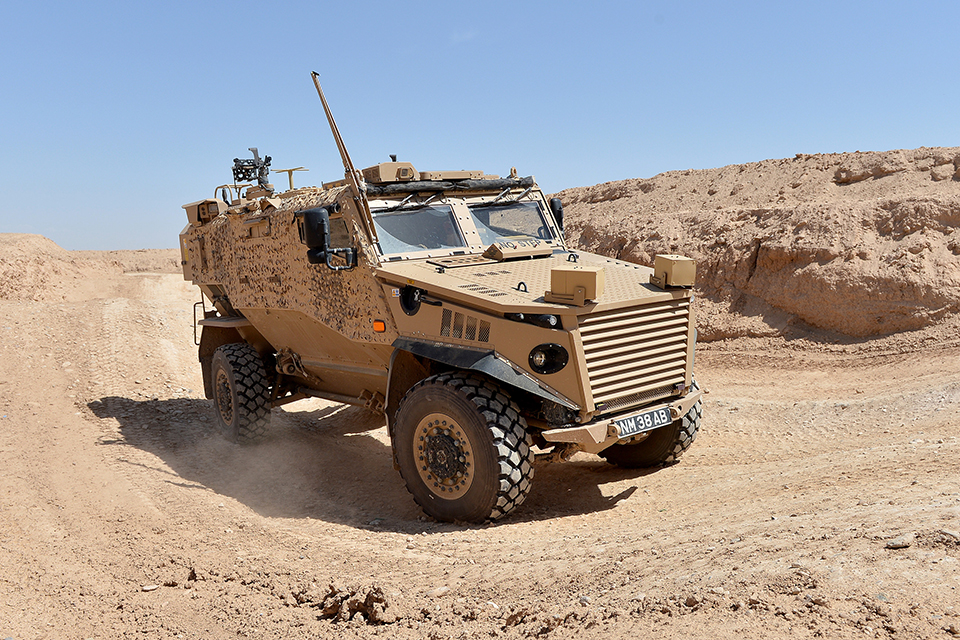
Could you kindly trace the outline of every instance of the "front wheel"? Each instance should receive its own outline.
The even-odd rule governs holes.
[[[690,447],[698,435],[702,413],[702,400],[698,400],[684,416],[670,424],[653,431],[643,441],[633,444],[616,444],[600,452],[600,456],[611,463],[624,468],[641,468],[672,464],[678,461],[679,457]],[[699,390],[698,384],[694,380],[691,390]]]
[[[219,427],[224,436],[233,443],[248,444],[262,440],[266,435],[270,419],[270,394],[269,383],[264,365],[258,353],[251,345],[243,343],[221,345],[214,353],[211,365],[214,399]]]
[[[401,472],[410,493],[427,514],[441,521],[458,521],[478,523],[499,518],[511,512],[523,502],[529,492],[534,474],[532,440],[515,404],[493,383],[464,372],[434,376],[423,380],[406,393],[398,408],[393,442]]]

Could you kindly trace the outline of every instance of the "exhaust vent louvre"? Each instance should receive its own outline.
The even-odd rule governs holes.
[[[443,337],[450,337],[450,332],[452,320],[452,312],[448,309],[444,309],[442,313],[441,325],[440,334]]]
[[[445,308],[442,312],[440,331],[440,336],[482,342],[488,342],[490,333],[490,323],[468,315]]]
[[[490,337],[490,330],[491,326],[489,322],[483,320],[479,320],[479,327],[478,336],[477,338],[479,342],[488,342]]]

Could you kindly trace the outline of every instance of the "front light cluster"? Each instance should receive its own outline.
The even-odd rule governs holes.
[[[524,322],[544,328],[553,329],[561,329],[561,324],[559,316],[548,314],[535,314],[513,313],[508,313],[504,316],[508,319],[520,322]]]
[[[550,374],[555,373],[563,369],[569,361],[569,355],[567,351],[562,345],[552,343],[538,345],[530,352],[528,360],[532,370],[540,374]]]

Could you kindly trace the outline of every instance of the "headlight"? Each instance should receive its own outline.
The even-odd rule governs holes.
[[[508,313],[504,316],[510,320],[521,322],[525,322],[537,326],[550,329],[561,329],[561,320],[559,316],[548,314],[542,314],[532,315],[520,313]]]
[[[553,343],[539,345],[530,352],[529,359],[530,368],[536,372],[542,374],[550,374],[558,372],[565,367],[569,360],[569,356],[567,351],[563,346]]]
[[[526,321],[537,326],[545,328],[556,329],[560,329],[560,319],[557,315],[542,314],[540,315],[528,316]]]

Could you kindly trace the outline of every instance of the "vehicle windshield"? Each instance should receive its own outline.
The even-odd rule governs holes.
[[[451,206],[439,205],[396,210],[373,211],[372,214],[382,253],[389,254],[437,249],[452,249],[466,247],[465,241],[456,223]]]
[[[538,202],[517,202],[501,205],[474,205],[469,208],[482,242],[486,246],[494,243],[523,238],[533,238],[552,241],[554,237],[549,226],[545,220]]]

